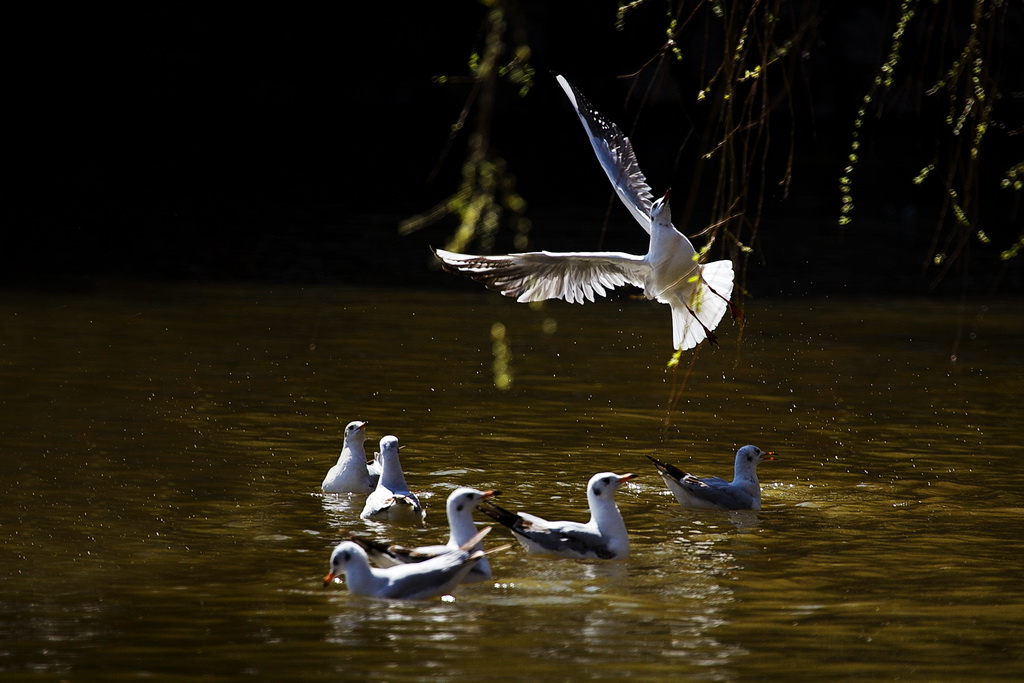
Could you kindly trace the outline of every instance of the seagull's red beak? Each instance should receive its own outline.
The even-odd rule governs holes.
[[[762,460],[776,461],[779,460],[775,457],[772,457],[776,454],[773,452],[762,452]]]
[[[634,479],[638,476],[633,473],[627,473],[619,476],[618,481],[620,484],[630,480]]]
[[[333,572],[326,574],[323,584],[325,587],[329,586],[336,576]]]

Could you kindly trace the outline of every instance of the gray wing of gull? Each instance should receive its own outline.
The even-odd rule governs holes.
[[[594,301],[595,294],[604,297],[609,290],[627,283],[643,288],[646,275],[650,269],[643,257],[621,252],[576,252],[558,253],[543,251],[494,256],[468,255],[437,249],[433,251],[447,270],[459,272],[506,296],[515,298],[520,302],[538,301],[557,298],[572,303],[582,303],[586,300]]]
[[[718,477],[711,477],[699,479],[691,475],[687,475],[678,482],[691,493],[691,494],[706,501],[728,509],[734,509],[749,508],[754,500],[750,495],[736,486]]]
[[[397,565],[388,570],[392,574],[387,597],[407,597],[414,598],[435,595],[445,590],[447,586],[460,578],[474,566],[478,558],[472,558],[468,552],[454,551],[419,563]]]
[[[565,92],[581,120],[599,162],[611,182],[616,193],[645,231],[651,233],[651,221],[650,217],[653,200],[651,189],[639,167],[630,141],[617,126],[595,110],[588,100],[562,76],[558,75],[556,79]]]
[[[608,549],[606,539],[599,533],[588,528],[582,524],[574,522],[550,522],[526,513],[518,513],[522,521],[511,530],[529,539],[544,549],[556,554],[571,551],[581,555],[592,553],[597,557],[603,559],[612,559],[615,555]]]

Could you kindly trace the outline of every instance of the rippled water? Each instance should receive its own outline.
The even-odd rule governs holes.
[[[741,341],[736,324],[723,323],[720,348],[702,350],[691,370],[666,371],[671,326],[666,306],[624,299],[578,307],[557,303],[534,309],[488,294],[322,289],[119,287],[87,295],[5,293],[0,302],[0,429],[3,548],[0,577],[0,673],[105,679],[190,676],[269,679],[641,678],[990,678],[1024,676],[1024,471],[1020,441],[1024,396],[1024,304],[905,301],[752,301]],[[585,518],[585,480],[602,469],[642,475],[617,495],[634,543],[629,560],[609,563],[541,560],[514,548],[493,556],[495,582],[461,587],[452,602],[400,603],[351,597],[342,585],[322,588],[330,548],[351,530],[406,543],[444,538],[443,501],[457,484],[502,489],[501,504],[557,518]],[[358,520],[362,500],[318,493],[319,482],[336,457],[344,423],[370,419],[368,447],[388,432],[400,436],[408,479],[428,503],[428,529],[402,529]],[[781,460],[761,465],[764,510],[736,513],[682,510],[643,455],[651,453],[699,474],[729,474],[734,449],[748,442],[777,452]],[[509,539],[496,528],[488,544]]]

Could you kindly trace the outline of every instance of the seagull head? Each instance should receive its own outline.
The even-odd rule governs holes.
[[[671,222],[671,212],[669,204],[672,189],[668,189],[663,196],[654,202],[651,209],[651,217],[652,221],[656,221],[660,218],[666,222]]]
[[[594,475],[590,480],[588,486],[588,497],[592,500],[611,500],[615,492],[621,484],[635,478],[637,475],[630,473],[620,475],[610,472],[603,472]]]
[[[324,586],[326,587],[337,577],[345,573],[350,563],[357,560],[355,559],[361,556],[364,562],[368,562],[365,551],[355,543],[347,541],[336,546],[331,555],[329,566],[329,572],[324,579]]]
[[[745,469],[747,468],[754,469],[761,461],[768,460],[775,461],[774,452],[766,452],[753,445],[746,445],[738,450],[736,456],[736,465],[738,470],[741,466]]]
[[[365,429],[369,422],[365,421],[356,420],[348,423],[344,431],[344,437],[346,440],[353,439],[365,440]]]
[[[399,451],[399,441],[397,437],[392,435],[386,435],[379,441],[380,454],[382,457],[393,456],[397,456]]]
[[[452,492],[447,499],[447,509],[450,518],[453,513],[461,513],[474,510],[478,503],[499,494],[499,492],[495,490],[482,491],[467,487],[460,487]]]

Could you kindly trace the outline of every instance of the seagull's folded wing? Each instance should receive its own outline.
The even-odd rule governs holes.
[[[429,598],[451,590],[474,565],[479,558],[471,559],[470,553],[463,551],[453,551],[418,563],[402,564],[389,569],[390,579],[389,594],[385,597],[401,597],[415,599]]]
[[[447,269],[459,272],[506,296],[515,297],[520,303],[549,299],[562,299],[570,303],[582,303],[586,300],[594,301],[595,294],[604,297],[608,290],[628,283],[643,288],[645,276],[649,268],[643,257],[621,252],[580,252],[556,253],[544,251],[491,256],[461,254],[438,249],[433,251]]]
[[[699,478],[691,474],[687,474],[679,481],[693,488],[698,489],[704,487],[719,487],[728,486],[729,482],[719,477],[711,477]]]
[[[519,524],[524,528],[528,528],[543,531],[549,531],[549,522],[542,518],[532,514],[523,512],[520,512],[516,514],[519,518]]]
[[[556,80],[565,92],[577,112],[595,152],[597,158],[612,184],[617,194],[643,228],[650,234],[651,228],[651,209],[653,201],[651,190],[639,167],[630,141],[617,126],[598,112],[582,94],[563,77],[559,75]]]
[[[607,540],[599,533],[582,524],[573,522],[554,522],[542,533],[538,532],[528,536],[541,548],[553,554],[561,554],[572,553],[582,556],[592,554],[601,559],[610,559],[615,556],[607,547]]]
[[[681,482],[693,495],[705,501],[726,509],[744,509],[750,507],[752,500],[749,494],[718,477],[711,477],[700,479],[690,476]]]
[[[361,513],[361,517],[378,514],[394,504],[394,497],[392,493],[386,489],[378,487],[367,497],[364,507]]]

